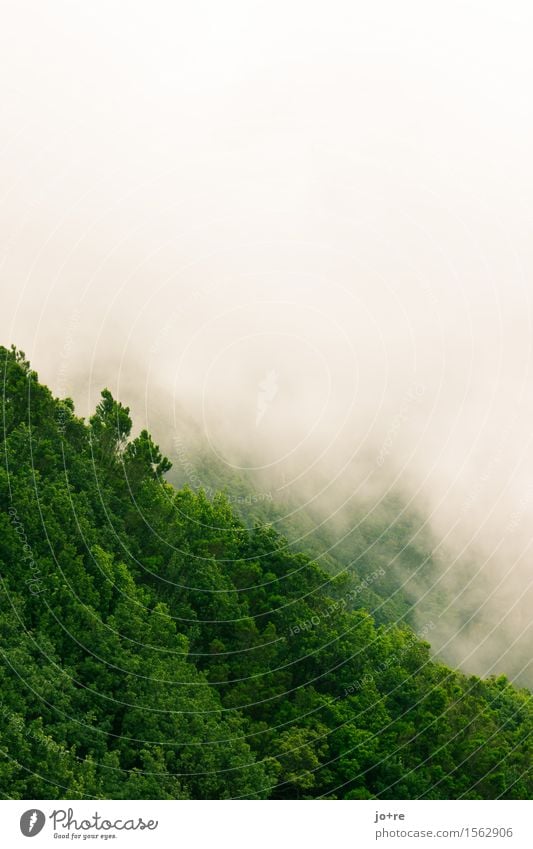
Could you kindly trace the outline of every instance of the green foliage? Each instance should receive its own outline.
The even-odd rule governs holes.
[[[249,527],[236,515],[227,497],[174,489],[162,478],[171,466],[145,430],[132,441],[130,413],[106,391],[88,425],[75,416],[72,401],[54,399],[19,352],[0,349],[3,390],[2,468],[0,472],[0,793],[10,798],[531,798],[532,697],[528,691],[514,689],[505,678],[483,680],[463,675],[431,659],[429,646],[407,626],[372,617],[364,607],[368,597],[352,588],[362,575],[332,577],[310,555],[295,551],[265,522]]]
[[[123,449],[131,432],[132,422],[129,416],[129,408],[125,408],[121,403],[114,400],[111,393],[108,389],[104,389],[101,394],[101,401],[97,406],[95,414],[90,418],[90,433],[91,441],[94,445],[98,458],[104,461],[110,461]]]

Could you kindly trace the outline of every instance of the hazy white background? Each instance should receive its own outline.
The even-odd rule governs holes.
[[[482,626],[475,643],[455,640],[455,658],[480,671],[509,668],[514,639],[527,646],[531,604],[533,492],[533,374],[532,370],[533,220],[533,8],[528,2],[151,2],[4,2],[0,2],[0,207],[1,343],[20,346],[57,394],[74,396],[82,414],[93,409],[101,386],[107,383],[164,442],[179,431],[183,413],[197,419],[213,451],[239,467],[268,466],[274,486],[300,487],[309,499],[320,480],[320,503],[334,511],[353,491],[398,486],[425,511],[434,531],[456,555],[476,557]],[[458,598],[455,610],[462,611],[461,569],[451,561]],[[462,626],[448,613],[442,641]]]

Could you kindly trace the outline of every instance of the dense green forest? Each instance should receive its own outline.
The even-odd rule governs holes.
[[[0,348],[2,383],[2,462],[0,469],[1,680],[0,685],[0,792],[3,798],[414,798],[532,798],[533,699],[529,691],[516,689],[503,677],[485,680],[459,673],[430,657],[431,621],[420,635],[398,621],[395,606],[375,617],[367,609],[391,588],[380,582],[382,561],[395,546],[394,536],[380,543],[371,561],[334,574],[309,551],[298,551],[264,519],[251,526],[235,510],[229,495],[173,487],[167,480],[170,464],[145,430],[133,439],[129,411],[106,390],[88,423],[77,417],[70,399],[55,399],[19,351]]]

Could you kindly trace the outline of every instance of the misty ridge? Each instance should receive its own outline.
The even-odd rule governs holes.
[[[434,566],[428,535],[413,512],[403,518],[402,497],[389,493],[346,533],[330,532],[307,511],[292,511],[250,488],[250,480],[200,449],[192,475],[232,494],[176,487],[163,477],[172,471],[170,462],[145,428],[135,435],[130,411],[105,388],[89,420],[79,418],[71,399],[56,399],[20,350],[0,347],[3,378],[2,498],[0,567],[8,601],[2,607],[3,656],[2,738],[9,747],[3,778],[10,798],[45,798],[67,792],[76,798],[251,799],[523,799],[531,796],[529,743],[533,718],[530,690],[513,686],[505,675],[478,676],[459,672],[431,655],[430,643],[442,598],[434,599],[426,622],[413,628],[409,596],[389,567],[394,562],[406,575],[423,558],[430,584]],[[274,374],[260,381],[260,411],[274,395]],[[180,459],[192,473],[179,441]]]
[[[170,476],[195,488],[242,479],[252,508],[280,505],[272,520],[303,550],[312,539],[317,557],[354,546],[355,557],[365,557],[363,530],[378,521],[388,576],[409,594],[412,622],[435,621],[431,649],[467,671],[504,674],[532,686],[529,646],[531,642],[533,492],[531,302],[533,262],[530,219],[532,117],[528,82],[532,71],[527,29],[511,17],[503,23],[493,9],[454,9],[437,29],[415,3],[419,26],[414,33],[404,12],[385,2],[356,19],[347,7],[325,23],[314,8],[305,19],[284,10],[284,29],[274,26],[271,16],[248,18],[241,3],[223,13],[213,8],[208,29],[200,10],[188,10],[182,27],[168,28],[136,6],[128,23],[112,3],[104,24],[86,10],[64,7],[61,31],[39,9],[28,19],[16,10],[0,36],[0,46],[9,75],[4,82],[0,269],[3,283],[0,343],[20,346],[57,397],[73,396],[80,415],[91,416],[104,386],[132,410],[136,428],[147,427],[175,465]],[[405,567],[391,541],[398,522],[410,524],[401,539],[419,551],[419,562]],[[15,50],[12,30],[26,32]]]
[[[227,338],[202,337],[204,347],[213,347],[193,372],[191,361],[184,370],[184,386],[160,378],[173,358],[163,332],[145,358],[141,352],[119,359],[109,348],[103,358],[98,354],[90,373],[84,371],[88,356],[72,338],[56,366],[58,377],[51,387],[75,398],[77,407],[89,415],[104,384],[132,410],[136,428],[147,427],[173,464],[169,481],[214,495],[221,488],[246,521],[269,521],[295,550],[311,550],[318,562],[335,562],[334,572],[360,566],[379,554],[390,594],[408,599],[408,608],[389,611],[389,619],[404,620],[422,632],[431,622],[431,649],[447,662],[480,675],[504,673],[519,684],[531,686],[530,643],[531,572],[528,557],[533,491],[518,457],[516,434],[525,422],[517,421],[476,428],[474,421],[486,414],[465,391],[461,409],[439,399],[432,372],[425,368],[388,384],[384,399],[376,400],[375,374],[357,376],[360,384],[352,398],[346,390],[354,376],[337,359],[335,371],[322,374],[297,355],[295,339],[309,338],[326,347],[316,327],[289,331],[281,342],[250,334],[252,309],[243,328],[232,324]],[[335,340],[327,340],[329,363],[338,356]],[[336,397],[326,388],[327,381],[338,383]],[[381,598],[372,613],[383,614]],[[281,320],[271,312],[278,328]],[[438,404],[443,415],[434,414]]]

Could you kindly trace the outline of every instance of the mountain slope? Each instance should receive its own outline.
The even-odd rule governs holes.
[[[247,528],[225,496],[174,488],[164,479],[170,465],[145,431],[132,440],[129,411],[104,391],[97,411],[87,424],[76,417],[71,401],[54,399],[18,351],[0,349],[2,384],[2,466],[0,470],[1,677],[0,696],[0,794],[13,798],[317,798],[531,798],[533,787],[531,772],[532,696],[511,686],[505,678],[485,680],[463,675],[430,658],[429,645],[406,625],[378,624],[361,604],[355,576],[344,573],[333,577],[307,554],[296,551],[266,523]]]

